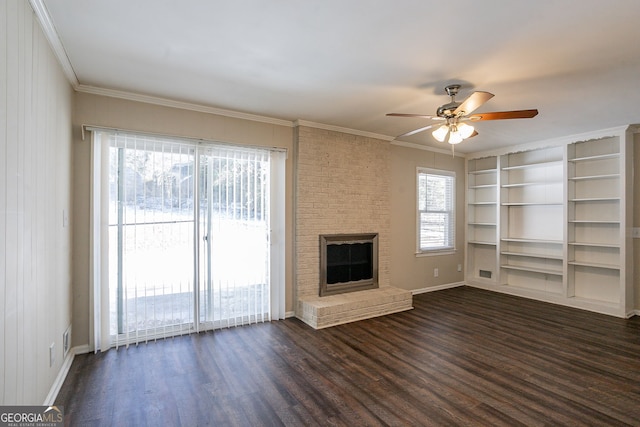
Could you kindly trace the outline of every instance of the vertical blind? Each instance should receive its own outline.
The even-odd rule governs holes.
[[[200,303],[201,319],[210,327],[222,327],[268,320],[269,312],[269,222],[269,152],[262,150],[240,151],[235,149],[217,148],[207,150],[201,158],[200,200],[203,236],[201,272],[204,280],[200,293]]]
[[[191,332],[284,318],[283,234],[284,230],[284,153],[265,149],[208,144],[145,135],[97,130],[93,130],[93,237],[94,345],[96,350]]]
[[[121,343],[136,342],[154,337],[173,335],[191,331],[194,323],[194,268],[196,220],[193,176],[195,171],[195,149],[191,146],[173,141],[159,141],[142,137],[116,134],[109,138],[109,282],[110,336],[114,337],[116,346]]]
[[[455,249],[455,172],[423,168],[418,168],[417,177],[418,199],[418,252],[424,252],[450,250]]]

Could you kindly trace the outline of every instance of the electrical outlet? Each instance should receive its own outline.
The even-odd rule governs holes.
[[[435,278],[439,277],[439,270],[438,268],[434,268],[434,272],[433,273]]]
[[[462,272],[462,264],[458,264],[457,267],[457,272]]]
[[[632,237],[635,238],[639,238],[640,240],[640,227],[634,227],[632,233]]]
[[[52,343],[49,348],[50,363],[50,367],[52,367],[55,363],[55,358],[56,360],[55,353],[55,343]]]

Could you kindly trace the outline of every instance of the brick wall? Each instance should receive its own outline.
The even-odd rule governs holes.
[[[379,233],[379,286],[389,286],[390,234],[390,204],[389,185],[390,173],[389,164],[390,146],[387,141],[303,126],[298,126],[297,132],[296,154],[297,158],[296,223],[296,287],[297,297],[318,296],[319,276],[319,234],[362,233]]]

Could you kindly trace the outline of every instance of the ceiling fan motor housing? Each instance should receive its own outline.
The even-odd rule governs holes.
[[[441,106],[437,109],[437,116],[445,118],[451,118],[455,116],[454,113],[455,109],[462,103],[458,102],[450,102],[452,103],[448,103]]]

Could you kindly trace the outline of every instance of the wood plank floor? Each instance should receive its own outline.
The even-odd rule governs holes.
[[[462,287],[414,296],[415,310],[316,331],[295,319],[185,336],[104,353],[77,356],[55,403],[64,406],[67,425],[114,426],[200,426],[397,425],[548,426],[571,425],[607,426],[640,425],[640,317],[626,320],[466,287]]]

